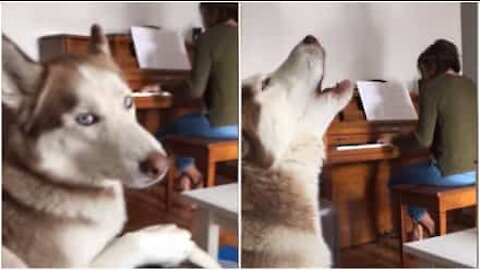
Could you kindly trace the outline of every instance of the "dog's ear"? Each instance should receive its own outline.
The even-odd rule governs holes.
[[[25,98],[35,96],[40,87],[41,78],[44,67],[30,58],[12,41],[2,33],[2,104],[11,109],[18,109]]]
[[[248,161],[253,163],[260,167],[265,168],[270,168],[274,161],[273,156],[269,153],[265,149],[256,134],[253,134],[247,131],[242,131],[242,160]]]
[[[108,41],[100,26],[96,24],[93,24],[91,28],[91,29],[90,52],[93,54],[104,54],[110,56],[110,51]]]
[[[255,91],[250,84],[243,84],[242,87],[242,160],[251,162],[263,168],[269,168],[273,163],[273,156],[266,151],[258,135],[258,127],[261,108],[259,104],[255,100]]]

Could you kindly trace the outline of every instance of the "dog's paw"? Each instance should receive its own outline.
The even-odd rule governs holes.
[[[188,259],[193,250],[196,245],[191,239],[191,233],[187,230],[180,228],[175,225],[154,225],[135,232],[131,233],[135,240],[136,244],[148,262],[153,263],[160,263],[166,266],[175,266]]]
[[[197,246],[195,246],[192,251],[192,252],[189,257],[188,260],[196,265],[203,268],[216,269],[221,268],[221,265],[206,252]]]

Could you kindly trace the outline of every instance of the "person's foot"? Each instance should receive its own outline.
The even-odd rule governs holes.
[[[203,177],[201,173],[195,166],[196,165],[192,165],[184,169],[177,180],[178,186],[178,190],[181,192],[201,187],[203,183]]]
[[[427,232],[428,236],[433,236],[435,233],[435,223],[434,221],[428,213],[426,213],[419,221],[420,225],[426,229],[426,234]]]
[[[424,234],[422,225],[418,223],[414,223],[413,229],[412,230],[409,234],[409,241],[416,241],[421,240],[424,238]]]

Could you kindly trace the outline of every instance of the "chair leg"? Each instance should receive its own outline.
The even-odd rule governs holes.
[[[447,212],[445,211],[438,213],[438,221],[437,225],[438,229],[438,235],[442,235],[447,234]]]
[[[205,154],[201,160],[202,161],[198,163],[199,168],[203,175],[204,179],[204,187],[211,187],[215,185],[215,183],[216,163],[210,160],[210,158],[209,153],[205,153]]]
[[[207,173],[205,177],[206,179],[206,186],[209,187],[215,186],[215,181],[216,167],[216,163],[214,162],[209,162],[209,163],[207,167]]]
[[[407,236],[406,229],[406,206],[403,201],[400,194],[399,196],[398,194],[398,215],[399,221],[398,219],[399,231],[399,243],[400,263],[402,268],[405,264],[405,258],[403,250],[403,245],[406,241]]]

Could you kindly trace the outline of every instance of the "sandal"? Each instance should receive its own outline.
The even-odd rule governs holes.
[[[177,185],[176,188],[178,192],[182,192],[185,191],[199,188],[203,186],[203,176],[196,180],[189,174],[185,172],[182,172],[179,177],[177,177],[176,181]],[[189,180],[190,188],[191,189],[185,188],[182,184],[181,178],[182,179],[183,178],[185,177]]]

